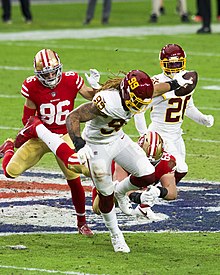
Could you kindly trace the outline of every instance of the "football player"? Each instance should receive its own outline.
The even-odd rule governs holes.
[[[151,122],[147,129],[144,113],[139,114],[135,116],[135,121],[136,127],[140,135],[142,135],[148,131],[154,131],[160,134],[165,144],[165,151],[172,155],[176,158],[177,166],[175,174],[176,182],[177,183],[188,173],[188,167],[185,160],[186,153],[185,146],[182,136],[182,130],[181,128],[183,121],[185,115],[196,122],[207,127],[213,126],[214,122],[214,117],[211,115],[206,115],[200,112],[195,106],[193,100],[193,92],[185,96],[176,96],[171,93],[154,98],[152,103],[153,107],[151,110],[150,115]],[[186,72],[186,54],[182,47],[176,44],[166,44],[161,50],[159,56],[162,73],[153,76],[152,80],[154,84],[174,79],[178,74]]]
[[[114,187],[111,175],[111,163],[113,159],[116,161],[132,175],[122,184],[119,185],[124,189],[118,192],[118,200],[124,212],[130,214],[131,209],[127,202],[126,192],[148,186],[154,182],[154,166],[152,166],[143,150],[124,133],[121,128],[132,118],[134,114],[145,110],[149,105],[152,99],[153,93],[163,93],[170,90],[174,87],[177,88],[191,82],[191,80],[184,80],[181,76],[176,80],[171,81],[167,83],[153,84],[149,76],[144,72],[137,70],[132,70],[123,78],[116,77],[107,81],[95,95],[91,103],[83,104],[71,112],[67,117],[67,127],[68,131],[77,151],[77,155],[73,153],[72,149],[56,135],[47,129],[38,118],[32,117],[28,122],[24,129],[20,131],[15,142],[20,145],[28,138],[38,137],[48,144],[50,150],[64,162],[68,168],[72,170],[81,169],[86,166],[79,165],[88,165],[91,177],[99,193],[100,200],[99,205],[100,211],[106,225],[110,232],[113,247],[115,252],[123,252],[128,253],[130,250],[125,241],[122,233],[118,226],[114,205]],[[83,134],[84,140],[80,134],[80,122],[86,122]],[[128,163],[127,161],[131,156],[136,156]]]
[[[137,192],[133,191],[128,192],[130,200],[138,205],[132,213],[132,215],[143,216],[149,219],[154,219],[155,215],[151,209],[155,201],[158,197],[167,200],[175,200],[177,197],[177,191],[175,179],[174,174],[176,163],[175,158],[171,155],[164,151],[164,146],[163,141],[159,134],[155,132],[150,131],[138,139],[138,145],[143,149],[151,163],[155,166],[155,181],[153,185],[138,191]],[[114,162],[113,167],[113,179],[115,182],[115,184],[120,184],[120,180],[121,181],[128,176],[128,172],[124,170],[121,166]],[[95,189],[93,189],[93,209],[96,214],[100,214],[99,205],[99,199],[97,193]]]
[[[110,79],[103,85],[98,93],[94,97],[91,103],[81,105],[67,116],[67,128],[70,136],[74,144],[81,163],[89,166],[92,179],[99,193],[99,206],[101,214],[106,226],[110,232],[111,240],[115,252],[121,252],[128,253],[130,250],[118,225],[114,204],[114,195],[116,196],[120,207],[126,213],[131,214],[131,208],[127,204],[126,192],[130,190],[137,189],[148,186],[154,182],[154,167],[149,161],[142,149],[123,132],[122,127],[133,117],[135,113],[143,112],[150,105],[154,91],[163,93],[172,89],[173,84],[179,86],[177,79],[168,83],[161,83],[154,86],[150,78],[145,72],[138,70],[132,70],[126,74],[124,78],[116,78]],[[118,190],[114,193],[114,186],[111,174],[111,165],[113,159],[132,175],[123,180]],[[82,138],[80,132],[80,123],[87,122],[83,131]],[[183,78],[179,78],[184,87],[183,81]],[[190,79],[187,83],[191,83]]]
[[[66,123],[66,116],[74,109],[74,102],[78,93],[82,95],[85,99],[91,100],[95,94],[95,90],[85,85],[83,78],[73,71],[63,72],[60,59],[57,53],[50,49],[42,49],[34,56],[34,71],[35,75],[31,76],[24,80],[21,90],[21,94],[26,98],[23,110],[22,122],[25,125],[31,116],[37,115],[44,125],[52,132],[60,136],[73,148],[72,142],[67,132]],[[47,145],[39,139],[33,139],[29,140],[14,153],[14,144],[13,140],[9,139],[0,147],[0,157],[4,157],[2,165],[5,176],[9,178],[16,178],[28,169],[34,166],[43,156],[50,151]],[[80,180],[79,174],[73,172],[67,169],[63,162],[58,158],[56,158],[57,162],[65,176],[71,191],[73,204],[75,207],[77,218],[78,233],[92,237],[93,233],[86,223],[85,210],[85,193]]]

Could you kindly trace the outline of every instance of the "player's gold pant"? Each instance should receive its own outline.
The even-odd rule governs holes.
[[[47,153],[51,152],[50,150],[45,143],[41,140],[37,138],[34,138],[29,140],[20,147],[15,153],[8,164],[6,170],[9,175],[14,178],[17,177],[23,173],[23,172],[36,165],[43,156]],[[67,180],[71,180],[77,178],[83,171],[81,170],[85,170],[85,167],[79,167],[83,165],[81,165],[78,167],[71,167],[69,170],[59,158],[55,156],[58,164],[61,169]],[[67,134],[62,137],[62,139],[72,148],[74,148],[73,144],[68,134]]]

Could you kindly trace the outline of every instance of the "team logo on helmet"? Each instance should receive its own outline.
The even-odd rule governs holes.
[[[179,45],[175,44],[168,44],[161,49],[159,56],[161,69],[163,70],[164,74],[170,77],[171,78],[173,78],[175,74],[181,71],[186,69],[186,54],[182,48]]]
[[[133,70],[128,73],[127,74],[120,84],[120,94],[127,108],[133,113],[137,113],[141,112],[145,110],[152,100],[153,93],[154,89],[153,84],[151,79],[145,72],[138,70]]]
[[[138,143],[139,145],[145,152],[150,161],[154,163],[159,161],[161,158],[164,150],[163,147],[163,141],[161,137],[158,133],[153,131],[150,131],[146,134],[145,134],[139,138]]]
[[[37,53],[34,59],[34,72],[37,77],[39,80],[43,85],[52,89],[56,87],[60,81],[62,76],[62,65],[60,61],[60,59],[57,53],[49,49],[43,49]]]

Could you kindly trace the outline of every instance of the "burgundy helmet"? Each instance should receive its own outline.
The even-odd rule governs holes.
[[[137,113],[141,112],[145,110],[152,100],[152,99],[154,88],[152,81],[149,75],[148,75],[144,72],[140,70],[133,70],[129,72],[128,72],[120,84],[120,93],[123,100],[127,108],[133,113]]]
[[[162,48],[159,55],[161,69],[163,70],[164,74],[172,78],[173,78],[175,74],[181,71],[186,69],[186,55],[184,51],[179,45],[175,44],[168,44]]]

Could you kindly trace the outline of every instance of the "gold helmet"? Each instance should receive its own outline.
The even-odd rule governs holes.
[[[171,78],[173,78],[175,74],[181,71],[186,69],[186,54],[185,52],[179,45],[175,44],[166,44],[161,50],[159,56],[161,69],[163,70],[164,74]]]
[[[37,77],[39,80],[43,85],[52,89],[56,87],[60,81],[62,76],[62,65],[60,61],[60,59],[57,53],[49,49],[42,49],[35,55],[34,62],[34,72]]]
[[[154,163],[158,162],[161,158],[163,153],[163,141],[161,137],[157,132],[150,131],[146,134],[145,134],[139,138],[138,143],[139,145],[145,152],[150,161],[150,162]]]

